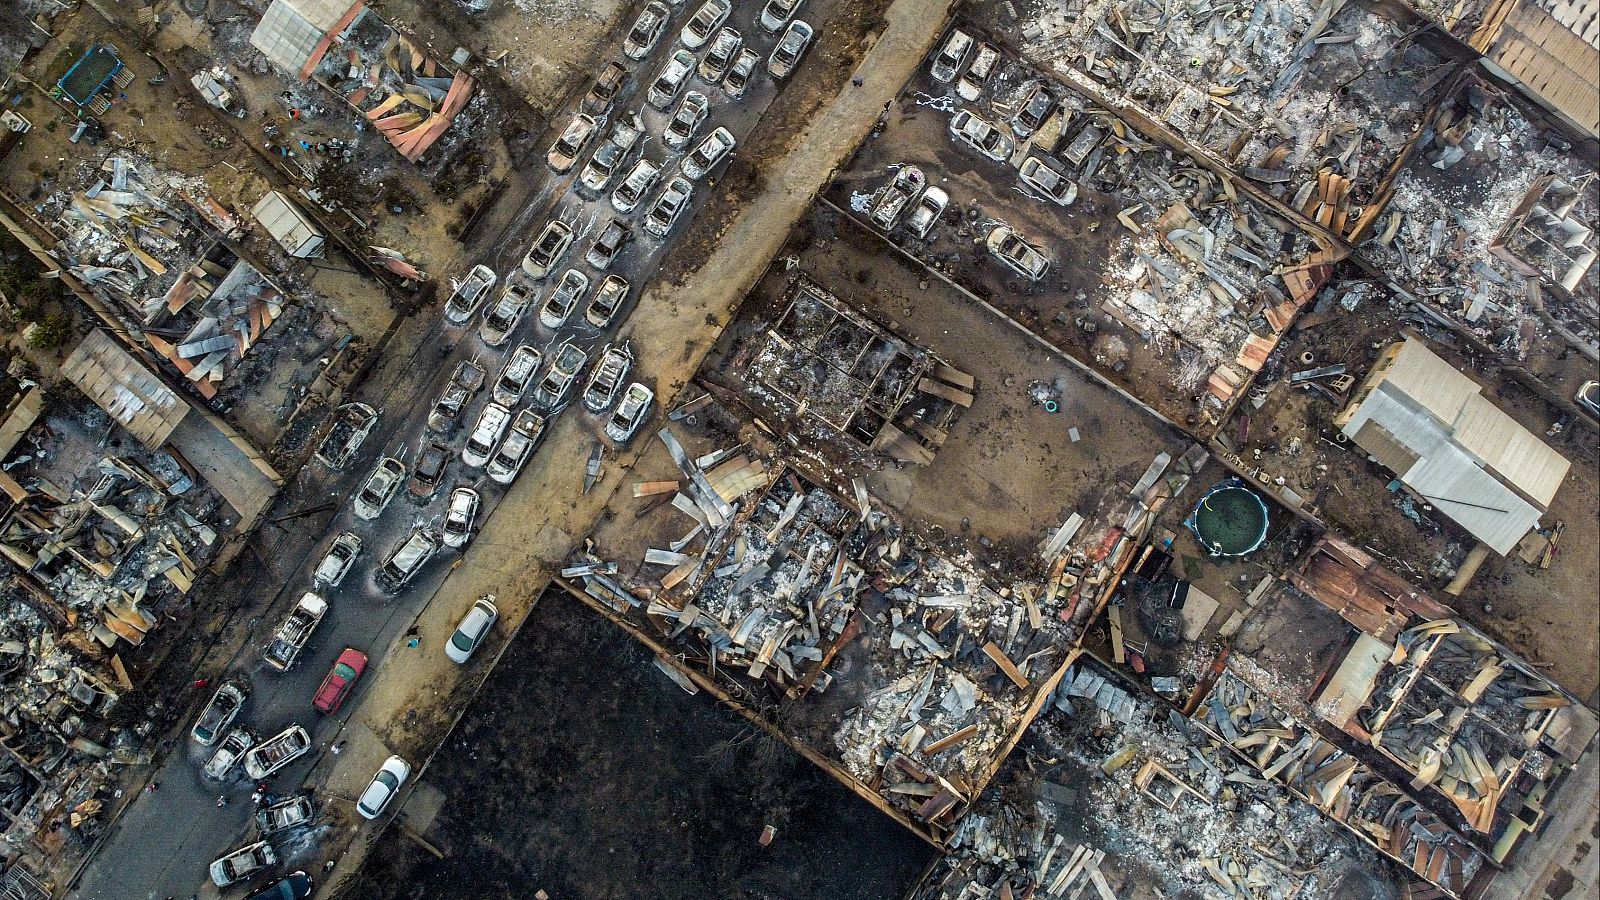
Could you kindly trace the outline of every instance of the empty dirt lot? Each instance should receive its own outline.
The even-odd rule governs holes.
[[[446,854],[439,860],[392,827],[344,900],[393,900],[428,897],[532,897],[539,888],[558,898],[886,898],[901,898],[932,858],[934,850],[790,750],[772,741],[705,695],[690,697],[654,667],[649,651],[557,589],[545,594],[468,714],[449,737],[411,803],[438,792],[446,799],[424,838]],[[768,823],[778,830],[770,847],[760,847],[757,840]]]

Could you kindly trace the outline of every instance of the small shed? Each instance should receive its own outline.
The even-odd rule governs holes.
[[[255,218],[284,250],[293,256],[300,258],[321,257],[324,244],[324,235],[294,203],[277,191],[269,191],[254,206],[252,212]]]

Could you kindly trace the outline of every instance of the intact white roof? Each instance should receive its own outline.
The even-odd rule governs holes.
[[[253,216],[286,251],[297,257],[307,257],[319,255],[323,244],[323,235],[288,198],[276,191],[268,191],[255,205],[252,210]]]
[[[310,60],[318,45],[326,35],[356,4],[357,0],[273,0],[249,41],[277,67],[297,76]]]

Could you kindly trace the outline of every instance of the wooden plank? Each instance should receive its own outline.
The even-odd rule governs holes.
[[[633,496],[637,499],[675,491],[679,490],[679,481],[660,481],[636,482],[633,486]]]
[[[978,726],[974,723],[956,731],[945,737],[924,745],[921,751],[926,755],[934,755],[969,739],[977,734]]]
[[[1125,664],[1126,653],[1123,638],[1120,610],[1120,605],[1110,605],[1107,610],[1107,618],[1109,623],[1113,657],[1113,661],[1119,665]]]
[[[1030,682],[1002,651],[995,642],[991,641],[983,645],[983,650],[996,664],[1020,689],[1025,690],[1030,686]]]
[[[970,407],[975,397],[971,394],[939,381],[925,377],[919,380],[917,388],[925,393],[945,399],[964,408]]]

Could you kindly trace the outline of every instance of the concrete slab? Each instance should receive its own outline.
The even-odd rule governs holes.
[[[1186,641],[1194,642],[1198,640],[1220,605],[1218,601],[1191,585],[1181,616],[1184,624],[1183,635]]]

